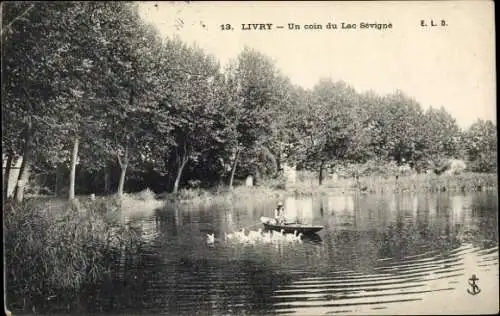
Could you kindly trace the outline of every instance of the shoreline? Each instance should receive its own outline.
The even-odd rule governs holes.
[[[498,191],[498,175],[493,173],[463,173],[455,175],[446,175],[422,174],[396,177],[390,176],[370,176],[360,177],[358,181],[352,178],[342,178],[324,181],[322,185],[317,184],[317,179],[298,180],[293,183],[287,183],[283,180],[275,179],[267,180],[256,186],[235,186],[231,191],[228,186],[213,188],[185,188],[176,193],[155,193],[148,189],[138,192],[124,194],[122,198],[122,205],[128,209],[144,206],[148,208],[153,207],[157,208],[169,203],[177,203],[182,204],[202,202],[243,202],[249,199],[278,199],[288,196],[305,197],[322,195],[357,194],[416,193],[441,192],[450,192],[459,193]],[[44,196],[32,196],[28,199],[39,199],[43,201],[56,201],[63,204],[68,201],[63,197]],[[96,201],[117,199],[116,195],[108,195],[104,196],[97,196]],[[90,199],[90,195],[77,195],[78,201],[85,201]]]
[[[333,181],[333,180],[326,181],[320,186],[314,180],[308,181],[298,181],[286,184],[284,181],[274,180],[265,181],[261,184],[253,187],[240,186],[234,187],[232,191],[227,188],[214,190],[206,189],[182,189],[176,194],[172,193],[164,194],[161,200],[182,204],[195,202],[212,201],[228,201],[236,199],[241,202],[247,199],[266,198],[282,198],[289,195],[300,197],[336,194],[366,194],[409,193],[448,192],[460,193],[498,191],[498,181],[497,174],[489,173],[464,173],[456,175],[431,175],[427,174],[404,176],[400,176],[397,180],[393,177],[374,176],[360,177],[359,181],[344,178]]]

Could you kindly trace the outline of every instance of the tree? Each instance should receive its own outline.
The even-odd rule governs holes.
[[[384,130],[383,142],[379,145],[387,150],[390,159],[394,160],[399,164],[405,162],[413,161],[415,152],[416,138],[419,133],[422,114],[421,107],[414,99],[410,98],[400,91],[383,98],[383,107],[378,127]]]
[[[280,120],[280,114],[284,104],[287,100],[287,92],[284,88],[288,83],[277,70],[273,62],[266,56],[256,51],[246,47],[227,70],[227,83],[230,89],[229,94],[233,96],[228,102],[229,110],[227,114],[232,124],[230,128],[232,135],[230,144],[233,148],[232,163],[229,185],[232,189],[234,175],[238,165],[243,158],[244,169],[253,169],[257,171],[262,164],[268,161],[272,162],[274,171],[278,170],[276,162],[276,154],[272,153],[270,149],[276,143],[280,128],[276,125]]]
[[[11,120],[2,143],[9,146],[14,154],[23,154],[24,161],[20,179],[27,179],[34,155],[40,161],[52,162],[57,165],[68,159],[61,156],[61,148],[71,143],[70,189],[69,198],[74,199],[76,167],[81,145],[101,139],[110,140],[103,136],[109,136],[119,145],[112,152],[118,152],[132,133],[125,129],[138,124],[120,124],[129,121],[128,112],[148,107],[149,94],[137,92],[148,91],[147,86],[152,82],[151,75],[153,53],[151,47],[160,44],[155,38],[156,33],[141,24],[135,5],[127,3],[91,3],[48,3],[37,5],[26,14],[27,20],[18,21],[11,26],[14,36],[8,41],[3,53],[6,58],[7,79],[1,88],[6,92],[3,100],[7,105],[1,109]],[[110,147],[100,146],[103,150],[99,160],[105,160]],[[84,145],[89,150],[82,154],[98,158],[95,151]],[[129,158],[122,160],[122,171],[125,173]],[[19,192],[24,192],[24,181],[19,181]],[[146,103],[138,108],[137,102]],[[31,146],[35,140],[39,147]],[[135,114],[136,119],[145,115]],[[113,135],[103,133],[112,130]],[[24,138],[23,142],[15,140]]]
[[[99,12],[102,16],[96,16],[95,20],[101,20],[104,26],[99,29],[99,43],[105,43],[102,48],[103,54],[101,61],[103,74],[101,79],[103,90],[102,107],[96,111],[102,123],[99,132],[100,138],[94,140],[101,143],[96,145],[105,153],[111,154],[116,159],[121,170],[117,192],[118,196],[122,196],[124,188],[127,169],[134,156],[137,163],[140,154],[150,148],[147,140],[152,138],[146,136],[151,128],[151,117],[155,115],[155,107],[160,97],[158,84],[155,77],[158,76],[157,63],[162,44],[155,31],[140,21],[136,5],[125,5],[104,6]]]
[[[339,82],[335,83],[328,79],[322,79],[313,89],[305,115],[305,119],[301,128],[302,134],[300,162],[301,167],[319,171],[319,185],[323,182],[325,169],[332,166],[340,160],[351,159],[356,157],[356,152],[354,148],[358,134],[360,130],[360,122],[356,116],[356,110],[359,104],[359,100],[355,90],[350,87],[343,82]]]
[[[216,144],[220,142],[216,119],[216,100],[214,92],[214,81],[219,75],[219,66],[211,56],[206,55],[199,49],[195,47],[188,47],[181,42],[175,39],[167,43],[169,61],[164,63],[168,76],[168,89],[164,89],[164,96],[159,105],[158,111],[162,117],[171,123],[161,127],[160,133],[165,136],[168,141],[159,145],[163,150],[164,167],[168,170],[174,170],[175,176],[173,188],[173,193],[178,191],[184,169],[190,160],[196,162]]]
[[[461,132],[455,120],[444,108],[436,109],[430,107],[425,113],[422,121],[421,128],[417,136],[417,140],[415,150],[415,161],[419,169],[430,168],[442,165],[443,161],[452,158],[459,158],[460,151],[459,149]]]
[[[50,4],[16,2],[3,6],[3,21],[11,21],[4,29],[8,31],[2,35],[4,41],[2,52],[3,75],[2,86],[2,114],[6,116],[8,122],[3,130],[5,134],[2,138],[2,145],[6,145],[11,155],[18,155],[23,157],[23,162],[16,187],[16,199],[21,202],[33,162],[33,157],[43,149],[39,146],[33,147],[34,142],[43,146],[45,137],[54,126],[55,118],[58,113],[57,109],[52,108],[50,103],[57,97],[59,88],[53,80],[55,75],[50,66],[55,63],[64,49],[64,45],[57,39],[56,32],[61,23],[59,17],[63,11],[71,7],[71,4],[48,3]]]
[[[465,140],[464,144],[470,165],[471,171],[486,172],[495,172],[497,169],[497,138],[496,127],[492,121],[479,119],[469,127],[465,134]]]

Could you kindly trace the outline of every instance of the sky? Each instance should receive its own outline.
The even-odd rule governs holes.
[[[424,109],[430,106],[437,108],[442,106],[457,119],[459,126],[466,128],[479,118],[491,120],[496,123],[496,95],[494,9],[493,2],[486,1],[400,2],[329,2],[325,1],[317,2],[164,2],[160,1],[139,3],[141,16],[150,23],[154,24],[163,36],[178,36],[189,44],[195,44],[213,55],[224,65],[230,60],[236,58],[245,46],[253,48],[270,57],[281,71],[291,79],[292,83],[311,89],[321,78],[330,78],[335,81],[343,80],[361,92],[372,90],[380,94],[387,94],[399,90],[416,99]],[[242,24],[261,24],[272,23],[271,30],[242,30]],[[383,29],[361,28],[361,23],[391,24],[392,28]],[[341,22],[357,25],[356,29],[341,28]],[[300,26],[301,30],[288,30],[289,22]],[[304,25],[321,25],[323,29],[305,29]],[[432,19],[436,25],[446,20],[446,26],[429,26]],[[231,24],[233,30],[222,30],[222,24]],[[338,29],[326,29],[328,23],[336,24]],[[281,30],[275,26],[285,26]],[[422,19],[426,26],[421,26]]]

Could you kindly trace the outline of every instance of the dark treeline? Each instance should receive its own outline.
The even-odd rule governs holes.
[[[345,83],[323,78],[310,91],[293,85],[266,56],[247,47],[228,65],[222,68],[214,57],[175,38],[162,38],[156,30],[142,21],[135,4],[120,2],[10,2],[2,5],[2,159],[12,162],[22,155],[23,160],[15,192],[20,201],[26,185],[38,176],[54,191],[68,190],[70,199],[77,193],[111,193],[150,187],[158,192],[178,190],[186,186],[233,185],[233,181],[251,174],[258,179],[278,176],[284,163],[321,174],[341,164],[371,161],[409,163],[417,172],[437,168],[448,158],[464,159],[470,171],[491,172],[496,170],[496,127],[492,122],[479,120],[466,130],[461,130],[453,117],[442,108],[423,110],[419,102],[400,92],[384,96],[373,93],[359,93]],[[8,178],[11,166],[8,162],[5,172]],[[8,185],[4,181],[4,195]]]

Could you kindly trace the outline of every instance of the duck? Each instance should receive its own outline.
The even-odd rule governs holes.
[[[235,232],[234,233],[235,237],[241,240],[242,239],[246,238],[245,232],[245,228],[242,228],[241,231]]]
[[[273,241],[272,236],[273,236],[272,231],[267,231],[269,232],[264,233],[264,236],[263,241],[267,243],[271,243]]]
[[[260,240],[262,237],[262,228],[258,228],[260,229],[257,231],[250,231],[248,237],[249,238],[253,240]]]
[[[278,233],[273,231],[272,238],[273,241],[278,241],[283,240],[285,235],[284,234],[284,229],[283,229]]]
[[[254,240],[250,239],[248,236],[244,235],[242,236],[240,236],[239,241],[242,243],[254,243]]]
[[[292,242],[296,240],[296,235],[297,231],[294,231],[294,234],[289,234],[285,235],[286,240],[290,242]]]
[[[229,233],[229,235],[226,231],[225,236],[225,240],[228,241],[232,240],[236,237],[235,236],[233,233]]]
[[[296,235],[297,231],[295,231],[294,234],[294,241],[297,241],[302,242],[303,233],[302,232],[297,234]]]
[[[213,233],[211,234],[207,234],[207,245],[211,247],[213,247],[215,244],[215,234]]]
[[[241,231],[237,232],[234,233],[237,239],[242,243],[246,243],[250,242],[250,238],[245,234],[245,228],[242,228]]]

